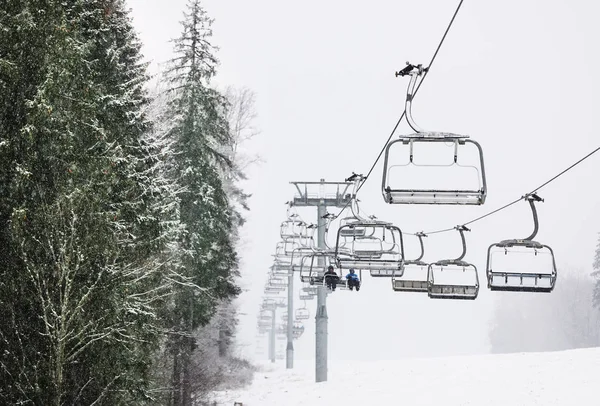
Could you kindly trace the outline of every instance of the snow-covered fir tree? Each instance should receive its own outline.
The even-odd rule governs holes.
[[[145,142],[149,127],[142,110],[146,102],[143,87],[146,80],[145,65],[140,62],[140,49],[122,0],[69,1],[43,3],[17,2],[3,14],[3,20],[30,27],[28,38],[21,38],[18,29],[8,30],[16,36],[2,39],[2,46],[23,47],[24,61],[18,53],[5,64],[21,74],[11,79],[10,86],[31,90],[23,93],[3,93],[3,97],[10,97],[20,115],[3,141],[12,166],[2,184],[6,196],[18,196],[12,200],[2,197],[2,218],[8,226],[3,236],[11,250],[1,254],[13,264],[9,270],[3,269],[2,295],[5,299],[0,306],[14,329],[2,329],[2,339],[12,351],[2,358],[2,379],[10,390],[2,393],[8,403],[58,404],[132,404],[147,399],[146,389],[161,326],[157,323],[156,312],[165,291],[163,261],[157,254],[165,251],[171,237],[172,219],[164,218],[169,203],[159,200],[170,183],[156,176],[161,146]]]
[[[170,121],[168,136],[173,141],[175,152],[176,180],[182,189],[179,193],[179,219],[186,229],[179,240],[180,266],[173,271],[178,283],[172,299],[172,312],[167,316],[171,334],[167,347],[172,368],[171,375],[172,395],[170,401],[174,406],[191,404],[192,392],[192,355],[197,346],[193,331],[209,323],[221,300],[236,296],[239,292],[234,279],[237,274],[237,258],[234,239],[235,218],[232,214],[232,206],[225,190],[223,174],[228,172],[232,166],[231,158],[226,152],[226,146],[231,145],[231,138],[226,117],[227,99],[210,85],[215,74],[218,61],[215,56],[215,49],[210,42],[212,34],[211,26],[212,22],[198,0],[192,0],[188,3],[183,24],[183,32],[175,42],[175,58],[171,61],[166,77],[169,86],[170,98],[164,122]]]

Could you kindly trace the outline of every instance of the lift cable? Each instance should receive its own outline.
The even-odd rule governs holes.
[[[419,82],[414,93],[413,97],[416,95],[429,72],[431,67],[434,62],[457,15],[464,1],[465,0],[460,0],[458,5],[433,55],[427,67],[424,71],[423,76]],[[405,116],[407,110],[404,110],[397,122],[372,166],[360,185],[357,187],[356,194],[360,190],[371,174],[385,151],[385,149],[395,133],[399,125]],[[336,218],[340,216],[344,210],[348,207],[349,203],[347,203],[336,216]]]
[[[600,147],[598,147],[592,151],[585,156],[544,183],[523,196],[520,197],[503,206],[485,214],[467,222],[466,222],[461,225],[468,225],[476,222],[490,216],[503,210],[521,201],[525,197],[531,195],[535,193],[572,169],[599,151],[600,151]],[[455,227],[443,229],[427,232],[424,234],[437,234],[455,230]],[[410,235],[416,235],[409,233],[403,233]]]

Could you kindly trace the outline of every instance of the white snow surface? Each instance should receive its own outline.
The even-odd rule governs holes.
[[[528,405],[600,405],[600,399],[597,392],[600,369],[600,348],[556,352],[485,355],[369,362],[329,362],[328,382],[314,383],[314,363],[301,362],[292,370],[285,370],[285,361],[263,365],[255,375],[253,384],[243,390],[216,393],[214,400],[220,405],[232,405],[236,402],[242,402],[243,406],[292,405],[428,405]],[[360,346],[353,346],[354,350],[360,351]],[[392,352],[394,346],[388,344]]]

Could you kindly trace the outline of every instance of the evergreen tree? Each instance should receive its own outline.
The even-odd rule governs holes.
[[[183,33],[175,42],[175,56],[166,75],[172,95],[166,118],[173,118],[169,134],[174,143],[176,154],[177,179],[182,189],[178,196],[180,200],[180,221],[186,228],[180,240],[181,265],[177,270],[179,284],[173,296],[173,310],[168,321],[172,330],[169,346],[172,358],[172,370],[171,379],[173,390],[172,402],[174,406],[191,404],[191,356],[196,347],[193,331],[210,321],[221,299],[236,296],[239,292],[234,280],[237,270],[237,259],[232,238],[233,222],[231,206],[223,184],[223,173],[231,167],[230,157],[224,152],[231,139],[226,116],[226,99],[209,85],[215,73],[218,61],[214,55],[215,49],[210,43],[212,21],[208,16],[198,0],[190,0],[183,23]]]
[[[163,170],[157,156],[164,152],[164,145],[148,143],[149,127],[142,110],[147,103],[143,90],[146,79],[137,41],[121,0],[23,2],[21,10],[11,10],[13,20],[22,19],[34,10],[31,25],[44,53],[34,89],[21,98],[23,118],[14,125],[19,154],[12,177],[3,183],[15,200],[3,199],[3,212],[8,218],[7,238],[12,249],[7,255],[18,259],[17,277],[0,287],[8,300],[1,303],[12,328],[1,331],[3,340],[16,350],[4,364],[3,373],[14,381],[6,398],[10,403],[31,402],[38,404],[132,404],[145,399],[153,351],[157,348],[160,328],[156,319],[156,310],[165,294],[163,253],[176,233],[172,205],[160,199],[172,185],[158,176]],[[19,69],[28,70],[27,61],[38,62],[36,48],[32,47]]]
[[[52,46],[54,37],[57,33],[54,22],[61,12],[54,7],[45,7],[44,12],[35,12],[41,6],[34,1],[6,0],[0,9],[0,164],[2,168],[0,172],[0,344],[0,381],[2,385],[0,392],[0,403],[5,404],[31,403],[44,404],[42,389],[51,386],[52,382],[49,376],[36,372],[48,369],[48,362],[44,358],[46,339],[38,333],[43,329],[43,321],[36,316],[39,309],[30,299],[36,292],[27,280],[22,259],[17,253],[19,242],[12,235],[10,225],[14,210],[32,199],[32,196],[20,193],[19,186],[28,181],[31,173],[25,164],[33,141],[22,132],[27,123],[28,102],[34,98],[38,86],[43,82],[46,70],[46,57]]]
[[[596,283],[594,291],[594,295],[593,299],[595,308],[600,308],[600,238],[599,238],[595,253],[594,259],[592,264],[593,270],[592,274],[596,279]]]

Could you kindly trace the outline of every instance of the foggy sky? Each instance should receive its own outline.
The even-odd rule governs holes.
[[[248,145],[250,153],[257,151],[266,162],[249,170],[245,190],[252,194],[244,238],[242,277],[246,291],[240,299],[243,314],[238,339],[251,357],[256,334],[256,315],[286,206],[295,191],[288,181],[342,180],[353,172],[367,173],[403,110],[407,79],[393,76],[407,62],[428,64],[458,2],[444,0],[392,1],[307,0],[301,3],[276,0],[207,0],[202,3],[214,19],[214,39],[221,64],[215,84],[248,87],[256,92],[259,136]],[[483,146],[488,182],[488,199],[482,207],[449,207],[386,205],[381,196],[381,161],[359,194],[362,209],[411,232],[454,227],[526,194],[598,146],[597,121],[600,61],[597,50],[600,28],[595,21],[600,5],[584,0],[511,0],[500,2],[466,1],[414,103],[415,120],[425,128],[469,135]],[[487,334],[494,297],[519,293],[489,292],[484,281],[486,250],[491,243],[508,238],[525,238],[533,229],[528,205],[523,202],[472,225],[467,237],[467,260],[477,266],[482,287],[476,301],[429,300],[426,295],[393,293],[388,279],[376,280],[366,277],[360,292],[337,292],[328,298],[330,359],[372,359],[488,352]],[[596,190],[600,156],[595,156],[539,192],[546,202],[539,204],[540,229],[536,240],[554,247],[559,273],[566,268],[589,274],[600,225],[600,199]],[[134,24],[144,45],[143,51],[153,73],[172,55],[170,39],[178,36],[185,0],[129,0]],[[458,256],[461,242],[454,232],[428,237],[425,261]],[[311,359],[314,355],[314,301],[308,303],[312,313],[303,337],[295,343],[298,358]],[[416,256],[417,242],[406,237],[407,256]],[[316,210],[300,208],[304,220],[316,222]],[[403,122],[396,135],[413,132]]]

